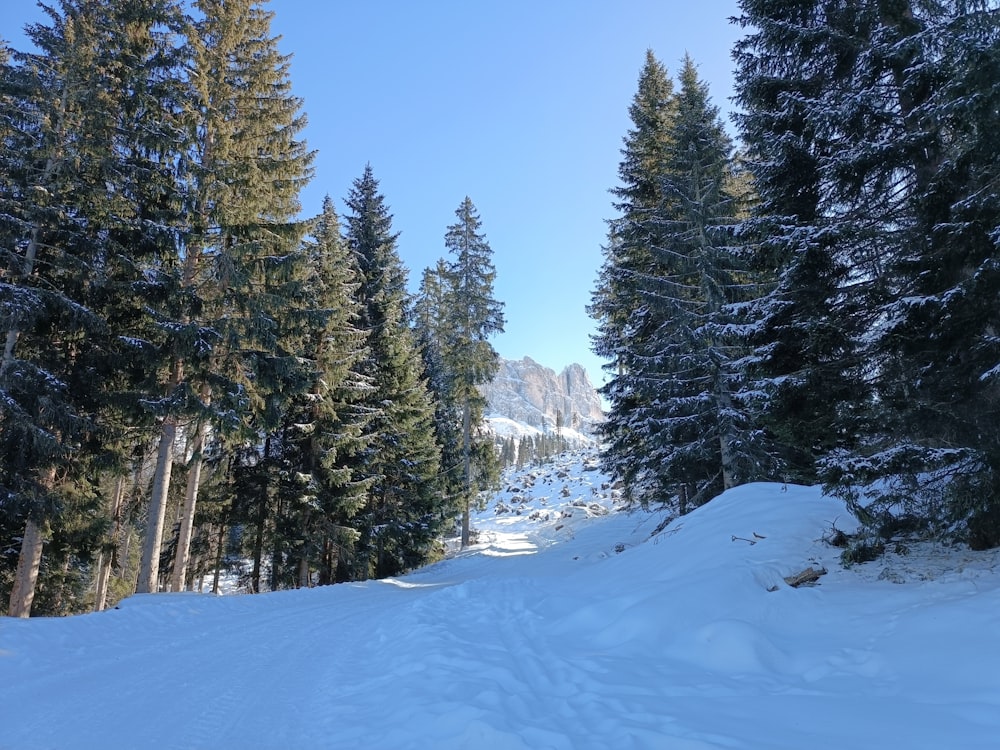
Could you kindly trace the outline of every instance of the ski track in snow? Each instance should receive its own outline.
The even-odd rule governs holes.
[[[607,481],[583,453],[508,478],[501,493],[475,520],[480,543],[440,563],[400,578],[254,596],[175,594],[132,597],[117,610],[65,619],[0,620],[0,750],[57,750],[125,748],[470,748],[579,750],[613,748],[808,750],[892,747],[975,750],[1000,747],[1000,575],[997,554],[915,546],[909,553],[845,570],[821,536],[847,517],[842,505],[813,489],[763,484],[737,488],[649,538],[661,514],[617,512]],[[811,565],[828,570],[817,586],[792,589],[782,579]]]

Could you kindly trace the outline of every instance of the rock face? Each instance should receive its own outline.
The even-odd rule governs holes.
[[[493,381],[481,389],[489,404],[486,415],[504,417],[549,432],[556,431],[557,421],[561,419],[561,427],[592,436],[594,424],[604,419],[600,398],[583,367],[578,364],[569,365],[559,374],[526,357],[519,361],[501,360],[499,370]]]

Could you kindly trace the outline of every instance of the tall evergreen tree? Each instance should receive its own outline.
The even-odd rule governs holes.
[[[818,2],[744,2],[741,24],[752,31],[736,46],[737,99],[744,109],[738,117],[759,199],[754,215],[742,226],[741,235],[756,248],[756,271],[773,280],[773,290],[755,302],[752,313],[757,320],[754,355],[748,358],[756,380],[751,387],[757,397],[761,420],[780,445],[786,477],[808,483],[817,481],[817,462],[835,448],[848,448],[856,431],[846,427],[865,412],[871,391],[864,377],[864,358],[854,344],[868,327],[862,311],[869,308],[864,282],[882,276],[875,270],[867,275],[853,274],[850,259],[840,249],[844,238],[823,211],[825,149],[813,109],[826,87],[848,75],[860,51],[853,27],[857,19],[852,9],[824,11]]]
[[[503,304],[494,298],[493,283],[496,273],[492,260],[492,251],[481,229],[481,220],[470,198],[466,197],[456,212],[457,222],[447,228],[444,245],[454,257],[446,269],[445,325],[448,332],[444,349],[445,364],[450,380],[451,399],[458,405],[461,415],[461,448],[463,487],[462,546],[468,546],[470,531],[470,505],[478,490],[489,486],[489,473],[473,471],[475,455],[492,456],[492,441],[476,435],[481,424],[486,403],[479,387],[491,381],[499,367],[498,355],[489,343],[491,335],[503,332]]]
[[[646,271],[632,274],[625,334],[617,343],[619,371],[604,390],[612,405],[605,430],[608,439],[604,461],[624,480],[633,497],[644,503],[653,500],[676,505],[681,513],[710,499],[724,489],[760,476],[768,460],[759,435],[738,399],[740,340],[732,334],[735,324],[729,307],[753,294],[752,278],[740,265],[733,248],[732,231],[737,204],[726,188],[731,182],[731,146],[704,84],[698,79],[694,63],[686,58],[679,78],[680,88],[672,104],[673,118],[665,124],[658,179],[658,203],[645,214],[629,218],[627,234],[651,239]]]
[[[190,27],[191,87],[195,103],[196,144],[191,158],[191,231],[185,242],[183,286],[190,306],[181,312],[185,321],[205,333],[197,337],[200,363],[180,377],[198,398],[190,438],[192,453],[171,582],[176,591],[184,587],[205,443],[211,422],[219,436],[236,428],[235,414],[275,412],[281,408],[264,403],[271,394],[304,387],[308,380],[291,342],[282,340],[295,326],[280,319],[303,305],[304,256],[299,250],[307,225],[297,220],[299,191],[310,177],[312,156],[299,136],[305,124],[301,101],[291,94],[288,55],[281,55],[269,27],[273,16],[256,0],[199,0],[194,4],[203,17]],[[141,582],[144,591],[155,588],[159,537],[154,523],[148,531]],[[151,516],[161,513],[169,478],[151,502]],[[187,358],[180,350],[174,361],[179,370]],[[170,456],[164,455],[163,471],[169,476]],[[248,439],[259,444],[260,426]],[[171,442],[165,434],[160,446]]]
[[[358,296],[360,270],[341,237],[339,221],[332,200],[327,196],[313,230],[309,251],[308,291],[312,315],[303,316],[300,322],[304,328],[301,354],[313,364],[311,388],[296,399],[285,415],[286,454],[290,469],[281,516],[272,568],[290,585],[308,585],[315,569],[320,585],[337,581],[340,560],[349,558],[358,534],[351,524],[364,504],[370,483],[356,477],[357,456],[366,448],[369,415],[364,403],[373,385],[359,370],[360,363],[368,358],[366,334],[358,328],[361,311]]]
[[[846,9],[815,2],[794,3],[797,23],[787,21],[788,2],[744,1],[744,24],[759,29],[740,49],[742,95],[751,108],[744,123],[760,160],[761,192],[775,215],[789,215],[791,193],[768,177],[803,169],[812,199],[797,215],[798,233],[772,232],[791,256],[783,266],[784,279],[814,279],[823,293],[821,305],[810,310],[801,297],[778,298],[766,352],[778,352],[789,331],[808,332],[821,345],[798,384],[811,389],[829,381],[834,387],[811,401],[844,393],[848,407],[812,410],[826,434],[808,447],[832,448],[825,477],[844,493],[862,517],[877,526],[899,509],[927,520],[952,523],[992,512],[996,495],[995,429],[988,425],[996,400],[990,367],[996,361],[995,312],[996,205],[983,180],[995,172],[995,140],[984,123],[997,108],[997,90],[983,78],[996,71],[999,11],[993,2],[859,2]],[[788,68],[807,72],[808,81],[775,97],[768,94],[769,83]],[[785,142],[796,146],[784,152],[774,146]],[[859,403],[853,394],[873,396]]]
[[[16,299],[14,320],[5,321],[6,339],[3,361],[5,387],[4,444],[13,452],[5,459],[7,492],[26,502],[27,518],[18,575],[11,597],[11,613],[26,616],[30,610],[41,553],[44,526],[61,521],[69,507],[95,492],[97,465],[84,466],[88,458],[113,459],[116,446],[106,433],[117,420],[111,416],[128,404],[128,364],[144,346],[136,337],[123,335],[139,314],[134,287],[145,280],[143,269],[176,251],[175,236],[181,220],[178,161],[185,144],[178,118],[178,34],[183,19],[175,3],[64,2],[46,10],[51,25],[35,25],[27,31],[39,52],[18,55],[18,132],[30,139],[23,141],[25,170],[13,176],[26,181],[14,195],[12,252],[4,260],[12,284],[3,286]]]
[[[436,439],[442,453],[442,468],[439,479],[440,491],[447,497],[460,498],[465,494],[463,464],[463,421],[461,404],[454,396],[453,374],[449,368],[447,355],[452,333],[448,312],[451,299],[448,266],[442,257],[433,268],[424,268],[413,311],[413,328],[423,361],[424,375],[434,399]]]
[[[637,92],[628,111],[633,126],[625,137],[619,169],[620,185],[611,191],[615,198],[614,208],[620,215],[609,222],[609,238],[589,312],[597,321],[597,332],[593,340],[593,352],[610,361],[609,371],[620,369],[619,348],[629,336],[644,334],[644,330],[632,330],[637,322],[636,311],[642,309],[643,302],[635,293],[637,280],[649,275],[653,263],[652,248],[660,242],[648,232],[655,227],[650,220],[662,202],[661,181],[664,175],[666,154],[674,112],[673,84],[666,71],[651,50],[647,50],[644,66],[640,74]]]
[[[368,401],[373,416],[368,431],[370,442],[361,456],[358,477],[371,483],[366,504],[356,523],[360,536],[354,559],[354,577],[389,576],[424,562],[432,552],[433,542],[440,530],[451,521],[454,508],[444,501],[437,487],[441,453],[434,439],[433,404],[426,384],[420,377],[422,368],[414,334],[410,328],[405,270],[396,250],[397,235],[391,231],[391,216],[369,165],[360,179],[355,180],[347,199],[346,236],[348,247],[357,258],[361,273],[359,297],[362,303],[361,323],[369,338],[370,356],[361,369],[372,378],[374,389]]]
[[[640,395],[618,388],[618,378],[627,373],[626,342],[649,336],[652,324],[643,317],[647,310],[637,291],[639,280],[650,278],[653,272],[653,248],[661,244],[659,237],[649,234],[655,227],[652,218],[662,204],[661,182],[665,174],[666,149],[669,143],[674,115],[674,96],[672,80],[651,50],[647,50],[644,66],[640,74],[637,92],[628,111],[633,126],[625,137],[619,172],[620,185],[612,190],[619,216],[609,222],[609,236],[604,260],[588,312],[597,320],[597,332],[592,341],[593,352],[610,362],[606,367],[613,376],[601,393],[625,413],[640,404]],[[637,502],[643,494],[636,475],[629,466],[628,456],[639,455],[643,448],[638,436],[626,429],[622,420],[608,420],[602,426],[602,435],[614,448],[603,452],[602,461],[606,471],[625,480],[625,498]]]

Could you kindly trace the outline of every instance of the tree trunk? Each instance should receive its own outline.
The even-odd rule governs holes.
[[[732,444],[734,440],[728,416],[718,421],[721,471],[723,478],[723,489],[728,490],[735,486],[735,456],[733,455]],[[729,415],[733,412],[732,399],[727,380],[727,372],[721,366],[716,373],[716,407],[718,416]],[[719,306],[712,306],[717,310]]]
[[[309,563],[304,553],[299,562],[298,579],[298,588],[308,588],[310,585],[310,580]]]
[[[11,593],[8,612],[9,616],[25,618],[29,617],[40,567],[44,542],[42,528],[33,520],[29,518],[26,524],[22,540],[14,585]]]
[[[207,436],[209,424],[205,419],[196,425],[192,446],[192,455],[189,467],[184,505],[181,513],[179,533],[172,576],[171,590],[179,592],[184,590],[187,571],[190,560],[190,549],[203,461],[203,449]],[[211,394],[209,389],[204,395],[210,400]]]
[[[261,483],[258,512],[253,551],[253,567],[251,575],[251,587],[252,593],[260,593],[260,584],[265,526],[267,513],[267,505],[268,483],[267,473],[269,468],[267,464],[270,452],[270,436],[265,441],[262,462],[263,474],[261,478]]]
[[[461,538],[461,548],[466,548],[470,543],[471,520],[471,435],[471,406],[467,398],[463,410],[463,491],[464,499]]]
[[[137,593],[152,593],[158,590],[159,564],[168,493],[172,470],[172,460],[177,427],[177,418],[169,414],[162,423],[157,457],[157,462],[152,484],[146,533],[143,546],[139,577],[137,585]]]
[[[107,552],[102,552],[99,558],[98,567],[94,611],[103,611],[106,605],[108,585],[113,559],[113,555]],[[116,544],[120,532],[121,508],[123,504],[126,476],[119,476],[116,481],[111,507],[111,516],[113,520],[112,541]]]
[[[221,569],[225,546],[225,536],[226,526],[225,522],[221,522],[219,526],[219,532],[217,540],[217,546],[214,572],[212,586],[212,593],[217,595],[219,594]]]

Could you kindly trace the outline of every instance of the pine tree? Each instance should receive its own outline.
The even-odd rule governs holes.
[[[435,267],[424,269],[413,309],[413,327],[423,362],[423,373],[434,400],[436,440],[442,453],[442,469],[439,481],[440,491],[447,497],[460,498],[465,494],[463,464],[463,420],[461,403],[455,398],[454,375],[448,365],[448,352],[452,336],[448,310],[451,298],[448,266],[444,259],[439,259]]]
[[[659,153],[651,179],[657,188],[650,204],[642,211],[628,210],[617,223],[617,242],[638,245],[647,256],[643,269],[629,268],[620,285],[620,299],[610,294],[596,298],[592,313],[614,308],[621,321],[616,332],[605,325],[600,353],[615,352],[617,372],[603,391],[612,405],[602,433],[606,436],[605,467],[624,481],[629,499],[645,504],[652,501],[675,504],[682,513],[725,489],[765,474],[770,461],[748,413],[738,399],[740,369],[735,362],[743,355],[730,306],[744,301],[756,291],[752,277],[737,259],[731,235],[738,205],[727,186],[734,184],[730,142],[691,60],[686,58],[679,78],[680,89],[668,106],[671,116],[660,123]]]
[[[355,476],[356,457],[366,448],[368,416],[364,403],[373,386],[358,365],[368,357],[366,335],[357,328],[361,312],[358,297],[360,270],[341,237],[339,221],[332,200],[326,197],[309,246],[310,273],[308,283],[310,309],[319,315],[304,316],[301,322],[306,328],[301,354],[313,363],[312,388],[297,398],[285,417],[285,429],[289,437],[286,454],[290,467],[281,525],[276,531],[281,551],[271,564],[293,586],[309,585],[312,570],[316,568],[320,585],[337,581],[339,561],[350,555],[358,534],[350,525],[364,504],[369,484]]]
[[[609,222],[609,240],[589,311],[598,324],[592,347],[597,355],[610,361],[610,372],[620,369],[619,348],[628,337],[644,333],[631,328],[636,324],[636,311],[641,309],[643,301],[634,294],[637,280],[649,275],[652,263],[652,250],[659,238],[648,234],[652,226],[649,220],[662,203],[661,180],[664,174],[666,153],[674,109],[673,85],[664,67],[649,49],[639,78],[638,90],[628,110],[633,126],[624,139],[619,173],[620,185],[611,191],[617,200],[613,206],[620,215]]]
[[[16,72],[5,81],[18,81],[18,138],[23,136],[25,170],[12,176],[31,188],[13,193],[13,251],[3,259],[12,284],[3,286],[16,299],[14,320],[5,321],[6,341],[2,366],[6,405],[2,428],[6,455],[4,486],[25,503],[28,520],[10,612],[24,616],[30,611],[41,556],[43,529],[51,527],[55,540],[71,524],[78,529],[100,519],[102,484],[94,479],[101,466],[114,470],[121,444],[113,435],[127,416],[132,376],[127,365],[143,347],[122,322],[136,319],[132,288],[152,261],[172,252],[180,218],[177,162],[185,143],[176,118],[179,11],[174,3],[65,2],[47,11],[50,23],[28,29],[38,54],[19,54]],[[83,553],[87,544],[81,537],[75,546]]]
[[[881,9],[872,35],[871,56],[881,64],[882,74],[877,78],[869,65],[857,67],[856,78],[869,89],[891,80],[891,98],[885,101],[881,127],[863,135],[873,144],[858,155],[839,153],[838,186],[851,208],[871,199],[864,179],[894,201],[880,223],[878,239],[889,283],[877,313],[886,323],[874,354],[880,366],[876,376],[878,417],[857,451],[831,461],[831,478],[871,525],[882,525],[899,506],[938,529],[967,526],[966,538],[976,546],[1000,546],[1000,432],[995,423],[1000,396],[992,371],[1000,357],[996,334],[1000,212],[995,189],[998,144],[991,126],[1000,105],[1000,94],[993,83],[1000,59],[1000,9],[994,2],[953,2],[928,7],[908,2]],[[881,145],[888,163],[876,159],[874,153]],[[845,180],[844,168],[861,173]],[[865,483],[860,492],[847,484]]]
[[[273,14],[253,0],[200,0],[194,4],[204,17],[189,29],[193,58],[191,71],[197,139],[191,166],[193,226],[185,244],[183,287],[191,304],[182,317],[206,333],[197,340],[202,351],[196,368],[180,353],[175,363],[178,368],[189,362],[184,380],[198,397],[197,411],[191,430],[192,451],[171,584],[174,591],[184,588],[205,444],[211,423],[219,436],[236,428],[234,413],[277,414],[283,406],[265,401],[278,392],[286,405],[293,390],[305,388],[309,377],[297,358],[296,341],[285,340],[297,324],[281,320],[303,305],[305,260],[300,247],[307,225],[297,220],[299,190],[310,179],[312,157],[299,135],[305,124],[300,100],[290,94],[289,56],[281,55],[269,27]],[[156,577],[152,569],[158,556],[155,528],[151,526],[144,563],[144,590],[152,590]],[[265,421],[249,439],[257,444],[261,430],[277,424]],[[163,508],[160,495],[151,504]]]
[[[498,355],[489,343],[491,335],[503,332],[503,304],[493,297],[493,284],[496,274],[492,261],[492,251],[481,230],[481,220],[470,198],[466,197],[456,212],[457,222],[447,228],[444,245],[455,258],[448,264],[445,278],[446,286],[445,325],[450,330],[444,348],[445,366],[450,376],[451,398],[459,407],[462,419],[461,446],[463,489],[462,546],[468,546],[470,530],[470,508],[473,498],[496,479],[487,472],[473,472],[475,454],[492,456],[489,441],[476,435],[482,422],[486,402],[478,388],[493,379],[499,367]]]
[[[784,249],[781,284],[768,313],[763,361],[771,375],[791,371],[792,338],[811,339],[807,363],[794,375],[791,385],[816,405],[789,414],[789,397],[779,400],[778,418],[791,435],[812,435],[808,450],[827,451],[825,477],[873,527],[901,511],[931,522],[950,523],[990,512],[996,474],[993,382],[989,374],[996,359],[993,312],[997,215],[994,197],[982,187],[995,177],[995,141],[985,124],[998,105],[995,88],[983,78],[996,72],[998,9],[991,2],[892,3],[860,2],[845,10],[814,2],[797,3],[790,23],[788,2],[744,2],[744,24],[760,30],[740,48],[742,98],[749,109],[744,125],[756,154],[764,218],[780,229],[765,236],[764,245]],[[811,304],[793,285],[811,284],[820,300]],[[789,71],[800,71],[792,87],[780,81]],[[781,221],[795,210],[795,230]],[[794,201],[796,184],[805,200]]]
[[[764,0],[744,3],[741,24],[753,31],[736,46],[739,119],[759,200],[753,217],[744,223],[740,234],[756,248],[756,271],[773,280],[773,290],[754,303],[753,314],[757,321],[754,356],[748,358],[757,381],[751,386],[758,399],[761,420],[780,445],[787,477],[809,484],[817,480],[817,461],[834,449],[849,447],[854,430],[845,427],[863,413],[871,391],[863,376],[864,359],[854,345],[866,327],[861,285],[848,291],[849,285],[860,281],[846,255],[839,251],[843,238],[822,211],[824,148],[812,108],[825,87],[847,75],[858,55],[853,10],[825,15],[819,3]]]
[[[652,216],[662,203],[661,183],[665,170],[666,148],[669,142],[674,109],[673,84],[663,66],[648,49],[636,92],[629,111],[633,126],[625,138],[619,170],[620,185],[612,190],[619,216],[609,222],[609,236],[604,260],[588,312],[597,322],[597,331],[592,343],[594,353],[610,362],[606,367],[612,376],[600,392],[611,402],[617,404],[623,416],[632,408],[639,405],[639,397],[620,387],[619,378],[627,374],[625,343],[649,335],[651,325],[641,317],[646,310],[637,292],[638,280],[652,276],[653,250],[660,238],[649,234]],[[609,448],[601,453],[604,471],[624,480],[626,500],[635,501],[644,494],[639,485],[639,476],[632,472],[628,457],[641,454],[642,444],[621,419],[608,419],[602,426],[602,434]]]
[[[440,450],[435,442],[433,404],[425,382],[421,380],[421,361],[414,334],[410,328],[405,270],[396,250],[397,235],[391,231],[391,216],[369,165],[362,176],[355,181],[347,199],[346,240],[360,267],[361,328],[369,335],[370,355],[361,370],[371,377],[374,388],[368,402],[372,419],[368,428],[370,442],[359,457],[358,478],[371,482],[366,504],[356,522],[360,536],[353,563],[355,577],[365,578],[392,575],[422,563],[432,554],[433,542],[445,524],[451,522],[453,507],[444,501],[439,491]]]

